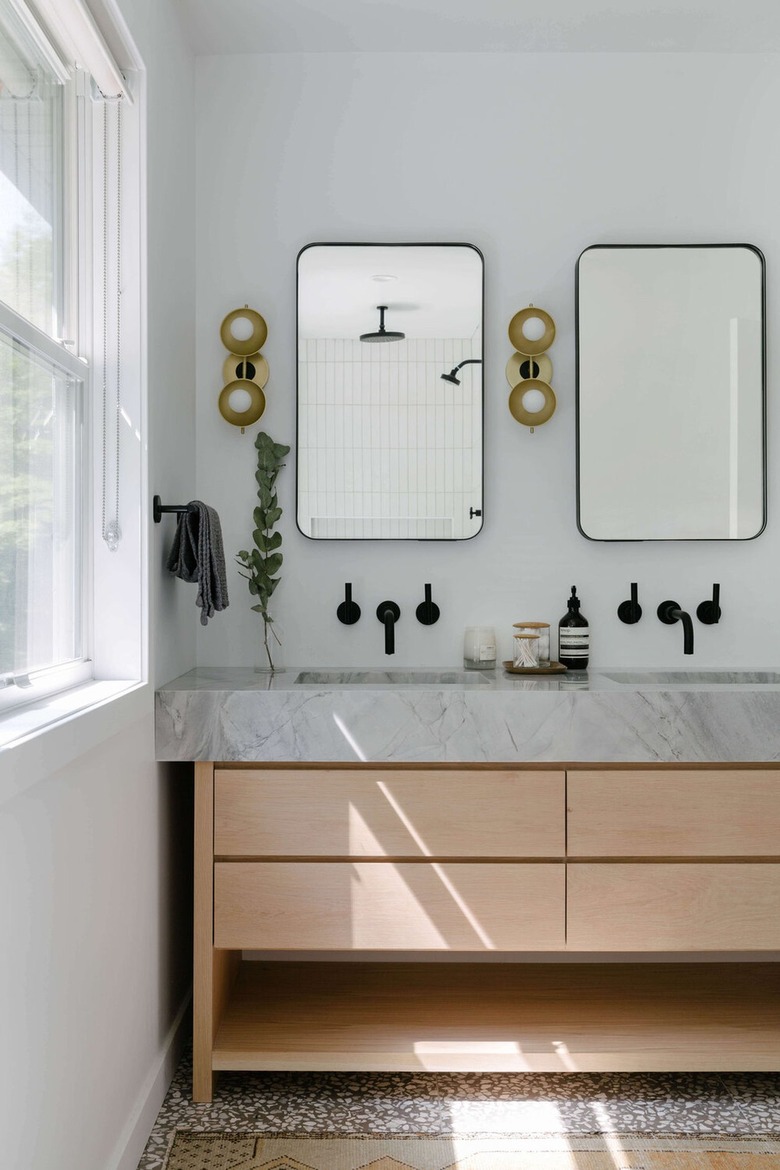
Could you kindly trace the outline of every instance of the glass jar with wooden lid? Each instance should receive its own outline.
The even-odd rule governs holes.
[[[536,669],[540,666],[538,655],[539,636],[535,633],[525,633],[521,632],[514,635],[513,640],[513,664],[515,668]]]
[[[517,633],[538,636],[538,666],[547,668],[550,664],[550,624],[545,622],[529,622],[514,623],[513,628]]]

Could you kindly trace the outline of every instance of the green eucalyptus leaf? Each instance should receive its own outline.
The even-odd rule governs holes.
[[[258,504],[253,510],[254,528],[251,536],[256,547],[251,551],[241,550],[235,561],[248,571],[240,574],[247,580],[250,595],[258,599],[258,603],[251,607],[254,612],[261,613],[265,623],[269,624],[273,621],[267,611],[270,598],[281,581],[281,576],[276,576],[283,562],[283,556],[279,550],[282,543],[282,534],[273,530],[283,513],[275,489],[275,483],[284,459],[290,453],[290,447],[273,441],[267,433],[261,432],[254,438],[257,457],[256,479]]]
[[[260,448],[258,454],[258,470],[268,474],[273,472],[276,465],[276,461],[271,450],[267,448]]]

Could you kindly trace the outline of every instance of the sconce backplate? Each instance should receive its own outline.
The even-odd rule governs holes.
[[[247,380],[253,382],[263,389],[268,381],[270,373],[268,363],[263,355],[259,353],[254,353],[246,356],[231,354],[225,359],[223,366],[223,382],[227,383],[236,380]]]
[[[546,383],[550,384],[552,380],[553,369],[552,362],[548,355],[542,354],[533,357],[515,352],[509,359],[506,366],[506,375],[509,386],[513,389],[519,381],[529,378],[537,378]]]

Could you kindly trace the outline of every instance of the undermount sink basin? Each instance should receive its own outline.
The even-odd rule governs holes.
[[[780,685],[780,672],[768,671],[722,671],[718,670],[684,671],[661,671],[647,670],[643,671],[605,672],[603,676],[614,682],[633,685],[664,684],[690,684],[753,685]]]
[[[437,685],[468,686],[488,683],[488,678],[480,671],[410,671],[354,670],[336,671],[302,671],[295,679],[295,684],[312,685]]]

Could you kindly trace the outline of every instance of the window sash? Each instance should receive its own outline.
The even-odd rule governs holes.
[[[83,469],[85,464],[84,423],[86,365],[62,349],[52,354],[52,340],[43,335],[41,347],[26,345],[11,331],[0,333],[4,378],[0,391],[3,401],[3,494],[1,513],[3,545],[0,617],[4,623],[3,648],[0,664],[0,710],[28,702],[83,680],[91,675],[85,637],[87,615]],[[7,317],[11,311],[1,305],[0,316]]]

